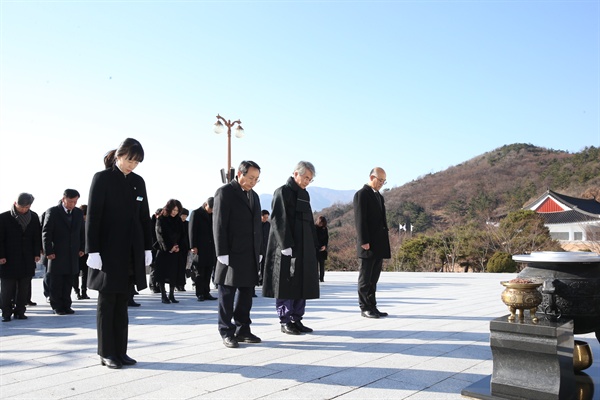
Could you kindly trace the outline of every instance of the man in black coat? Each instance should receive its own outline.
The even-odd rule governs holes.
[[[265,270],[262,290],[263,296],[276,298],[276,308],[283,333],[295,335],[312,332],[311,328],[305,326],[301,321],[305,313],[306,300],[318,298],[320,294],[318,266],[315,249],[317,245],[315,228],[309,195],[306,188],[313,180],[315,169],[311,162],[300,161],[285,184],[274,192],[272,204],[271,226],[266,254]]]
[[[376,167],[370,172],[369,181],[355,194],[353,202],[357,235],[357,252],[361,262],[358,281],[358,293],[361,316],[369,318],[378,318],[387,316],[387,313],[379,311],[376,306],[376,287],[381,273],[383,260],[391,257],[385,206],[383,198],[379,192],[386,182],[386,173],[382,168]]]
[[[45,277],[49,290],[50,304],[55,314],[60,315],[73,314],[71,292],[74,278],[79,272],[79,260],[85,253],[85,229],[82,209],[75,208],[80,195],[78,191],[73,189],[66,189],[61,200],[58,205],[50,208],[46,211],[42,228],[42,241],[44,253],[48,261],[47,272]]]
[[[21,193],[9,211],[0,214],[0,291],[3,322],[11,321],[11,317],[14,312],[15,319],[26,319],[25,313],[27,304],[31,295],[31,280],[35,273],[36,263],[40,260],[41,248],[41,230],[39,216],[29,209],[35,197],[28,193]]]
[[[198,301],[211,300],[217,300],[210,293],[210,283],[211,277],[216,261],[215,248],[213,234],[213,225],[212,216],[214,204],[214,198],[210,196],[202,206],[191,213],[189,224],[189,237],[191,252],[193,256],[192,261],[193,278],[195,285],[196,294]]]
[[[214,195],[213,229],[217,259],[215,274],[215,282],[219,290],[219,307],[218,328],[225,346],[230,348],[239,347],[238,342],[258,343],[262,340],[250,332],[250,313],[254,288],[258,282],[258,278],[262,237],[261,218],[261,209],[259,197],[252,189],[259,180],[260,168],[254,161],[243,161],[238,168],[236,179],[218,189]]]

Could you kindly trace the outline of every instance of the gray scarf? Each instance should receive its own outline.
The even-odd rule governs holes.
[[[11,215],[15,218],[20,225],[23,231],[24,233],[26,229],[31,220],[31,211],[29,210],[24,214],[19,214],[17,210],[15,205],[13,204],[10,211],[11,211]]]

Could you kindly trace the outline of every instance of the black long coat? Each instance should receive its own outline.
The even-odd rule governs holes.
[[[317,237],[317,249],[316,247],[317,255],[317,259],[321,261],[327,260],[328,256],[328,241],[329,239],[328,228],[325,226],[320,227],[315,225]],[[319,250],[325,245],[326,250]]]
[[[86,225],[86,253],[99,253],[102,260],[102,270],[89,269],[88,278],[88,288],[108,293],[129,293],[129,277],[133,274],[137,291],[147,287],[145,272],[145,250],[152,249],[151,221],[145,183],[142,177],[132,172],[126,175],[115,167],[94,174],[90,189]]]
[[[250,190],[252,207],[248,198],[238,182],[235,180],[217,189],[214,197],[213,220],[213,234],[215,242],[216,256],[229,255],[229,265],[225,265],[218,261],[215,270],[215,284],[237,287],[253,287],[257,285],[259,273],[259,258],[262,239],[261,214],[261,208],[259,196],[252,190]]]
[[[79,273],[79,252],[85,250],[85,228],[82,209],[77,208],[73,208],[70,222],[61,201],[57,206],[49,208],[45,213],[44,220],[42,227],[42,242],[45,255],[55,254],[56,258],[52,260],[48,260],[47,272],[54,274],[75,275]]]
[[[307,191],[303,189],[290,177],[285,185],[277,189],[274,193],[272,203],[271,226],[267,248],[262,290],[263,296],[284,299],[310,299],[319,298],[319,272],[315,249],[317,245],[315,228],[309,195]],[[292,257],[281,255],[281,250],[292,247]]]
[[[173,285],[179,285],[180,274],[184,276],[185,271],[180,271],[180,264],[181,252],[187,248],[187,244],[185,244],[184,225],[179,215],[174,217],[161,215],[156,222],[156,236],[159,247],[156,257],[154,277],[156,282],[163,283],[168,282]],[[179,245],[179,252],[173,253],[170,252],[174,245]]]
[[[212,215],[207,212],[203,206],[191,212],[189,224],[189,232],[190,248],[197,248],[198,252],[192,259],[192,265],[201,268],[209,268],[211,272],[216,263],[215,246],[213,235],[213,222]]]
[[[378,197],[370,186],[365,184],[355,195],[353,201],[355,219],[355,223],[357,234],[357,252],[358,258],[368,258],[387,259],[391,258],[391,254],[386,216],[385,204],[382,196],[378,196],[382,201],[378,201]],[[366,243],[370,244],[370,250],[364,250],[361,246]]]
[[[35,258],[40,256],[42,246],[41,243],[41,230],[39,217],[35,212],[31,211],[31,220],[24,232],[20,224],[12,216],[10,211],[0,214],[0,258],[6,258],[6,263],[0,266],[0,278],[15,279],[19,279],[34,276],[36,267]]]

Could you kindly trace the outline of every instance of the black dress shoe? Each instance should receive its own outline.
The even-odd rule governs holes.
[[[66,311],[62,310],[54,309],[53,312],[57,315],[66,315]]]
[[[295,325],[296,324],[289,322],[291,323],[281,324],[281,331],[284,333],[292,335],[300,335],[301,333]]]
[[[7,322],[11,321],[11,316],[3,316],[2,318],[2,322]]]
[[[251,343],[261,343],[261,339],[257,336],[251,333],[247,333],[249,334],[237,335],[236,334],[235,338],[238,342]]]
[[[66,314],[73,314],[76,312],[73,309],[69,308],[65,310],[64,310]]]
[[[118,359],[115,357],[110,356],[106,357],[100,357],[101,363],[101,365],[106,366],[109,368],[114,369],[118,369],[122,367],[122,362]]]
[[[389,314],[386,312],[382,312],[377,309],[375,309],[374,312],[378,314],[381,317],[387,317]]]
[[[218,298],[213,296],[209,294],[203,297],[205,298],[203,299],[208,300],[218,300],[216,299]]]
[[[197,301],[202,302],[205,300],[205,297],[201,295],[200,295],[198,296],[197,297]]]
[[[14,319],[23,320],[29,318],[26,315],[22,314],[15,314],[14,317]]]
[[[163,304],[169,304],[172,302],[166,297],[162,297],[162,300],[161,300]]]
[[[82,294],[81,297],[82,300],[86,299],[90,299],[90,297],[86,294]]]
[[[179,301],[174,298],[176,297],[172,296],[169,296],[169,299],[171,303],[179,303]]]
[[[313,332],[313,329],[303,325],[301,321],[295,321],[294,324],[297,329],[301,332],[305,333],[309,333]]]
[[[31,301],[28,301],[26,305],[29,306],[37,306],[37,303],[30,300]]]
[[[141,305],[141,304],[134,301],[135,300],[130,300],[128,303],[128,307],[140,307]]]
[[[233,337],[224,337],[223,339],[223,343],[226,347],[231,348],[235,348],[239,347],[239,344],[237,340]]]
[[[137,363],[137,361],[126,354],[119,356],[119,359],[123,365],[133,365]]]
[[[365,310],[361,312],[361,316],[368,318],[372,318],[377,319],[375,318],[380,318],[380,315],[374,311],[369,310]]]

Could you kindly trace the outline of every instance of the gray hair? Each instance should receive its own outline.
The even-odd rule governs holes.
[[[32,195],[28,193],[20,193],[17,199],[17,204],[22,207],[30,206],[33,203],[34,199],[33,195]]]
[[[308,170],[312,173],[315,178],[316,174],[315,168],[313,164],[307,161],[299,161],[294,170],[294,172],[296,172],[301,176],[303,176],[306,172],[306,170]]]

